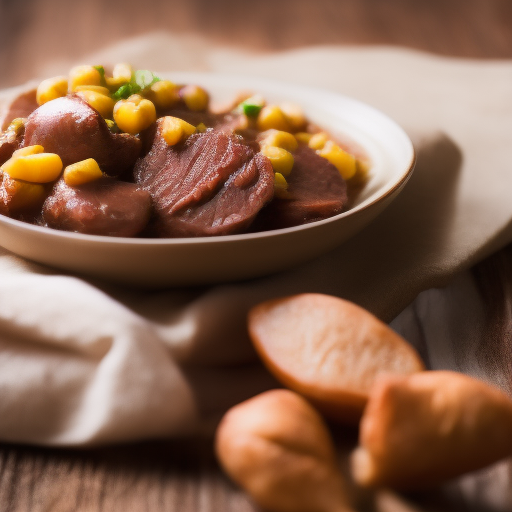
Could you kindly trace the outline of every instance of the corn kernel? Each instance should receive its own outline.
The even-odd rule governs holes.
[[[39,106],[47,102],[66,95],[68,91],[68,81],[66,77],[62,76],[54,77],[42,81],[37,88],[36,95],[36,100]]]
[[[32,210],[40,208],[46,197],[46,193],[44,185],[36,183],[31,183],[15,179],[5,175],[2,183],[2,187],[6,193],[8,210],[12,212],[27,210]]]
[[[113,78],[117,80],[123,80],[125,84],[130,81],[133,73],[133,69],[131,65],[127,63],[119,63],[114,66],[113,71]]]
[[[274,175],[274,195],[279,198],[286,198],[288,195],[287,188],[288,190],[288,184],[285,177],[281,173],[277,172]]]
[[[90,159],[83,160],[67,166],[64,170],[63,176],[66,184],[70,186],[78,186],[102,178],[103,174],[98,164],[94,158],[88,158]]]
[[[108,88],[103,86],[91,85],[80,85],[75,88],[75,92],[84,91],[91,91],[108,96],[110,95],[110,92]]]
[[[39,145],[30,145],[32,146],[27,146],[14,151],[11,157],[14,158],[22,156],[26,156],[35,154],[39,154],[44,152],[44,150],[43,146]]]
[[[13,132],[17,135],[21,133],[24,130],[27,119],[25,118],[14,118],[10,123],[6,131]]]
[[[307,124],[307,120],[300,106],[293,103],[281,103],[280,107],[292,131],[297,131],[304,130]]]
[[[90,90],[82,90],[75,93],[92,107],[98,111],[103,118],[110,118],[112,117],[115,101],[107,95]]]
[[[179,91],[175,84],[167,80],[161,80],[151,85],[145,93],[146,97],[154,103],[157,108],[164,110],[173,107],[180,100]]]
[[[284,149],[273,146],[265,146],[261,149],[261,153],[267,157],[270,161],[272,165],[274,172],[282,174],[284,176],[288,176],[293,168],[294,163],[294,159],[292,154],[288,151]]]
[[[108,77],[106,75],[105,80],[106,85],[110,92],[112,92],[116,91],[120,87],[128,83],[124,78],[120,78]]]
[[[58,178],[62,170],[63,165],[59,155],[52,153],[39,153],[23,156],[18,156],[10,159],[4,163],[0,170],[12,178],[33,183],[45,183],[53,181]]]
[[[265,131],[270,129],[274,129],[284,131],[290,131],[290,127],[283,113],[279,107],[270,105],[262,108],[258,116],[257,121],[257,126],[260,131]]]
[[[209,98],[208,93],[202,88],[196,85],[187,85],[180,90],[180,95],[183,100],[188,108],[193,111],[199,111],[204,110],[208,107]]]
[[[370,162],[356,159],[356,171],[355,175],[351,179],[351,183],[356,184],[363,184],[367,181],[369,173],[370,167]]]
[[[299,143],[308,144],[313,136],[311,133],[303,132],[299,132],[294,134],[296,139]]]
[[[105,124],[106,122],[107,126],[112,133],[119,133],[119,130],[117,126],[113,120],[109,119],[105,119]]]
[[[112,91],[116,91],[120,87],[130,82],[133,74],[133,69],[131,65],[126,63],[119,63],[114,66],[113,73],[113,77],[105,77],[105,81],[108,88]]]
[[[196,129],[194,126],[179,118],[169,116],[165,116],[163,120],[161,131],[162,136],[169,146],[172,146],[184,140],[194,133],[195,133]]]
[[[97,86],[101,85],[101,80],[102,78],[100,72],[95,67],[88,65],[84,65],[75,67],[70,70],[68,85],[68,89],[70,92],[74,92],[77,86],[84,85],[93,85]]]
[[[154,105],[151,101],[144,99],[139,95],[132,95],[126,100],[121,100],[116,103],[113,110],[113,114],[114,120],[119,128],[125,132],[134,135],[149,127],[152,123],[156,121],[156,110]]]
[[[262,145],[274,146],[292,152],[296,150],[298,146],[298,142],[294,136],[288,132],[276,130],[269,130],[268,132],[263,134]]]
[[[356,160],[354,156],[345,151],[332,141],[328,141],[323,148],[316,153],[325,158],[337,168],[343,178],[347,180],[352,178],[356,172]]]
[[[199,133],[204,133],[207,129],[207,128],[205,124],[201,122],[196,127],[196,131]]]
[[[309,147],[315,150],[321,150],[325,145],[328,140],[328,137],[326,133],[322,132],[312,135],[308,143]]]

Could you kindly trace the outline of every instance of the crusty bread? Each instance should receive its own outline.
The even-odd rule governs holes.
[[[304,398],[289,390],[280,389],[268,391],[237,405],[227,412],[217,430],[215,444],[218,460],[228,475],[246,491],[260,507],[273,512],[351,512],[346,487],[338,465],[334,445],[327,427],[319,414]]]
[[[512,401],[501,391],[466,375],[447,371],[430,371],[404,377],[391,377],[378,382],[373,390],[361,423],[360,446],[352,455],[352,470],[355,481],[364,486],[387,486],[403,489],[426,487],[483,467],[512,454]]]
[[[408,374],[423,370],[424,366],[416,351],[406,341],[371,314],[357,305],[335,297],[318,294],[302,294],[265,302],[253,308],[249,314],[249,334],[259,355],[270,371],[285,385],[306,397],[328,416],[343,422],[357,422],[360,418],[371,388],[378,377],[387,374]]]

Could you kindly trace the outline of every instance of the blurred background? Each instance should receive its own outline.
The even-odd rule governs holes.
[[[214,43],[252,51],[266,52],[284,50],[311,45],[326,45],[330,44],[359,45],[379,44],[404,46],[445,55],[478,58],[512,58],[512,2],[508,0],[347,0],[117,0],[90,0],[75,2],[68,0],[0,0],[0,87],[8,87],[42,75],[41,71],[49,60],[66,63],[79,61],[81,57],[124,39],[155,31],[167,31],[177,35],[184,34],[202,37]]]

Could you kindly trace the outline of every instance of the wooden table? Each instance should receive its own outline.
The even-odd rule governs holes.
[[[272,51],[314,44],[386,44],[407,46],[446,55],[481,58],[512,58],[512,3],[508,0],[389,0],[383,3],[376,0],[264,0],[248,2],[232,0],[145,1],[122,0],[75,2],[64,0],[0,0],[0,87],[15,85],[38,75],[39,66],[46,59],[74,59],[121,39],[157,29],[185,33],[198,33],[217,42],[235,44],[250,49]],[[211,438],[132,444],[85,451],[51,449],[4,444],[0,446],[0,512],[60,512],[77,510],[92,512],[166,511],[193,512],[247,512],[255,510],[247,498],[220,473],[213,456]],[[489,303],[497,350],[509,365],[512,361],[512,353],[508,350],[510,315],[507,301],[512,295],[512,247],[508,246],[476,267],[474,272]],[[417,510],[457,510],[457,505],[447,502],[441,495],[415,496]]]

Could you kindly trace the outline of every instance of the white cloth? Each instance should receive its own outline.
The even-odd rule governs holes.
[[[123,43],[82,60],[97,65],[129,60],[136,66],[160,71],[207,70],[249,74],[328,88],[368,102],[394,118],[414,136],[418,155],[417,170],[399,198],[368,228],[336,250],[300,268],[259,280],[200,289],[141,292],[84,280],[32,264],[0,250],[0,440],[51,445],[89,445],[196,432],[230,404],[275,384],[257,364],[246,333],[246,312],[250,306],[268,298],[299,292],[323,292],[351,299],[389,322],[424,290],[449,283],[453,276],[512,240],[512,204],[509,191],[512,185],[512,63],[467,61],[443,58],[395,48],[359,48],[319,47],[268,55],[251,55],[213,46],[207,41],[156,34]],[[450,345],[436,343],[438,332],[424,340],[432,366],[443,367],[452,362]],[[42,71],[45,76],[65,73],[71,63],[50,64]],[[482,304],[469,298],[468,307],[476,308],[470,319],[477,333]],[[407,323],[407,309],[397,328],[411,334],[421,323]],[[458,319],[443,318],[447,326],[439,331],[451,336],[450,324],[457,325]],[[431,314],[435,320],[440,311],[436,308]]]

